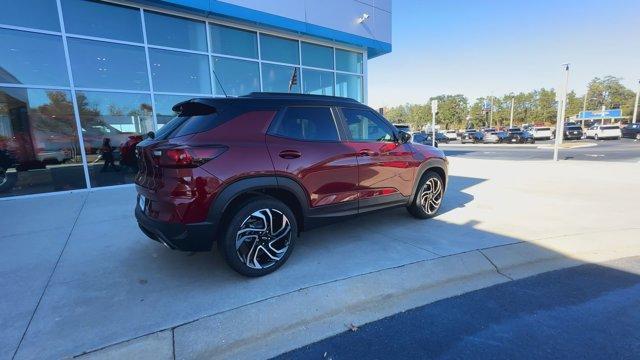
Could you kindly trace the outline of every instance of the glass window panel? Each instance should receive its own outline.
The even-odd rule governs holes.
[[[384,120],[373,112],[374,111],[363,109],[355,109],[343,108],[342,110],[347,126],[350,139],[357,141],[388,142],[392,142],[395,140],[394,131],[391,124]]]
[[[187,53],[157,49],[149,49],[149,54],[154,91],[207,94],[211,94],[211,83],[208,59],[206,55]]]
[[[62,40],[61,36],[40,34],[6,29],[0,29],[0,82],[9,83],[35,85],[69,86],[68,77]]]
[[[88,161],[91,184],[95,187],[131,183],[137,171],[137,162],[135,158],[135,145],[141,141],[144,135],[153,130],[153,121],[150,95],[144,94],[97,92],[84,92],[78,91],[76,95],[78,103],[84,146]]]
[[[86,185],[70,91],[60,90],[50,90],[0,87],[0,197],[86,188]]]
[[[60,31],[59,19],[58,14],[56,0],[8,0],[0,2],[0,23],[10,25],[54,31]]]
[[[199,51],[207,51],[205,22],[193,20],[152,12],[145,12],[145,23],[146,27],[148,44],[162,46],[187,49]]]
[[[334,95],[334,73],[332,72],[313,70],[307,69],[303,69],[302,83],[303,85],[303,93],[307,94],[328,95]]]
[[[88,0],[62,0],[62,6],[65,25],[65,29],[67,33],[84,35],[104,38],[143,43],[141,19],[139,9],[101,2]]]
[[[145,52],[143,47],[80,39],[68,39],[68,45],[72,70],[76,87],[101,88],[133,90],[149,90],[148,77]]]
[[[299,48],[298,41],[269,35],[261,34],[260,37],[261,54],[262,60],[295,64],[299,64]]]
[[[251,58],[258,58],[257,43],[257,36],[256,32],[239,29],[215,24],[210,24],[210,39],[212,52],[220,54]]]
[[[333,48],[309,43],[303,42],[301,43],[302,51],[302,61],[303,65],[308,66],[328,69],[333,70],[334,65],[334,59]]]
[[[355,73],[363,73],[363,57],[362,53],[358,53],[346,50],[336,49],[336,70],[343,71]]]
[[[352,98],[358,101],[363,102],[363,93],[362,76],[344,74],[336,73],[336,95],[339,96]]]
[[[237,96],[260,91],[259,68],[258,63],[253,61],[241,60],[213,56],[213,64],[214,70],[227,95]],[[225,94],[216,80],[215,87],[216,89],[215,94],[220,95]]]
[[[292,86],[291,91],[293,93],[300,93],[300,69],[296,67],[287,66],[264,63],[262,63],[263,91],[268,92],[289,92],[289,84],[291,80],[294,69],[296,69],[297,79],[298,79],[297,84]]]
[[[291,107],[286,110],[285,115],[278,120],[271,129],[272,134],[289,138],[310,141],[338,141],[338,135],[336,125],[329,107]]]
[[[155,104],[156,118],[159,129],[170,121],[174,117],[177,115],[171,108],[178,103],[188,100],[192,98],[192,96],[170,95],[154,95]]]

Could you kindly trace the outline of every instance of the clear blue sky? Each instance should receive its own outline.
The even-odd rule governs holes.
[[[596,76],[614,75],[623,78],[624,84],[635,89],[640,78],[640,0],[523,0],[519,1],[497,0],[493,1],[467,0],[393,0],[393,52],[369,61],[369,105],[377,107],[411,103],[425,103],[430,96],[462,93],[473,101],[477,97],[493,94],[497,96],[510,92],[528,91],[535,88],[557,88],[562,78],[561,63],[572,62],[569,87],[582,95],[589,80]]]

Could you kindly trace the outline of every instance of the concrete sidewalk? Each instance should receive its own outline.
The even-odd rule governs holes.
[[[640,225],[635,222],[640,196],[636,190],[640,167],[634,164],[574,162],[570,163],[489,161],[456,158],[451,160],[451,178],[441,215],[429,221],[416,221],[401,208],[370,215],[304,233],[288,263],[276,273],[259,279],[245,279],[227,268],[217,254],[189,254],[170,251],[143,237],[132,216],[135,199],[133,187],[0,202],[1,254],[0,358],[58,358],[89,353],[91,357],[145,355],[152,358],[190,358],[214,355],[268,357],[344,329],[345,323],[370,321],[395,311],[492,284],[584,261],[598,261],[633,255],[640,249]],[[242,339],[253,339],[260,352],[245,352],[237,346]],[[264,337],[265,332],[275,330],[289,341]],[[300,328],[310,331],[303,338],[294,336]]]

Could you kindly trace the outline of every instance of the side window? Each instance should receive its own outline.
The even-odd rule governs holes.
[[[345,118],[346,123],[349,135],[351,140],[362,141],[392,142],[395,141],[394,133],[391,127],[388,123],[377,116],[371,110],[361,109],[342,108],[342,112]]]
[[[318,141],[339,141],[337,130],[333,116],[329,107],[291,107],[286,109],[284,115],[276,120],[276,122],[271,126],[270,134],[299,140]]]

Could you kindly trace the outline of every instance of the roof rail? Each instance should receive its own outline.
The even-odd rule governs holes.
[[[306,94],[292,93],[268,92],[252,92],[252,93],[239,97],[248,98],[264,98],[297,99],[322,100],[344,101],[342,102],[360,103],[356,100],[351,98],[335,96],[323,95]]]

